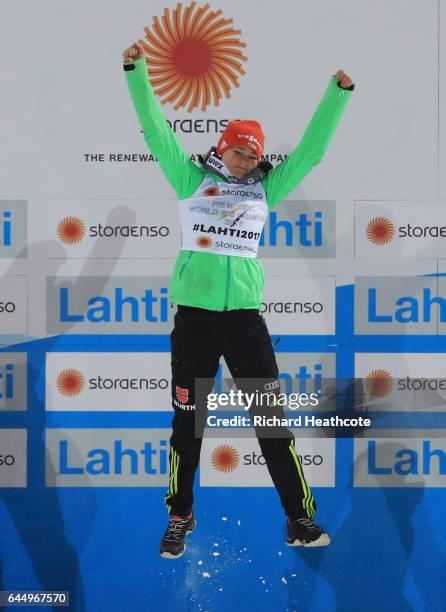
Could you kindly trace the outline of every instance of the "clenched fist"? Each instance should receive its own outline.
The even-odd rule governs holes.
[[[132,46],[125,50],[122,54],[124,60],[127,61],[133,61],[141,58],[145,55],[142,47],[138,43],[134,43]]]
[[[351,79],[344,71],[340,70],[335,75],[338,80],[340,83],[340,87],[343,88],[347,88],[353,85],[353,81]]]

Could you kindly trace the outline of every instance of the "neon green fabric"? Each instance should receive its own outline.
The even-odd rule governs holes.
[[[249,308],[260,308],[263,299],[264,277],[262,264],[258,258],[246,258],[195,251],[179,250],[169,285],[169,298],[174,303],[220,311]],[[210,171],[205,170],[190,160],[165,118],[150,83],[145,57],[133,62],[134,69],[125,71],[128,88],[148,146],[159,162],[160,167],[180,200],[191,197],[208,174],[221,182],[225,180]],[[339,88],[337,78],[333,76],[299,144],[289,156],[266,175],[262,182],[266,195],[269,210],[271,210],[292,191],[322,158],[335,131],[352,91]]]

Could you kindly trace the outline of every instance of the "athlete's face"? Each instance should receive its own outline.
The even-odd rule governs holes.
[[[236,146],[229,149],[223,154],[222,159],[231,174],[232,175],[239,179],[255,168],[258,164],[257,156],[247,147],[240,145],[241,146]]]

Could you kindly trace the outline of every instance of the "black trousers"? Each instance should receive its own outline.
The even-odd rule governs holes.
[[[265,379],[277,383],[278,369],[272,342],[264,319],[257,309],[245,309],[226,311],[213,311],[194,307],[178,306],[174,319],[174,328],[171,334],[172,399],[174,412],[169,457],[169,487],[165,497],[168,513],[186,517],[192,509],[194,476],[199,462],[202,438],[196,436],[196,411],[195,378],[210,380],[207,392],[211,392],[214,378],[218,370],[220,357],[223,356],[238,389],[247,392],[255,392],[252,387],[247,390],[244,379]],[[295,440],[291,431],[283,427],[278,438],[276,427],[274,437],[266,437],[260,428],[256,428],[259,445],[270,475],[278,493],[286,515],[292,520],[302,517],[315,517],[316,503],[305,479],[302,466],[294,445]],[[275,414],[280,417],[283,413],[281,406],[275,406]]]

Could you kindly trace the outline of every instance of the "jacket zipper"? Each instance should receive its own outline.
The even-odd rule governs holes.
[[[225,299],[224,310],[227,310],[228,296],[229,290],[230,270],[230,266],[231,256],[227,256],[227,275],[226,282]]]
[[[183,274],[185,268],[189,262],[192,256],[193,252],[194,251],[190,251],[187,259],[183,264],[180,270],[178,279],[181,280],[181,278]]]

